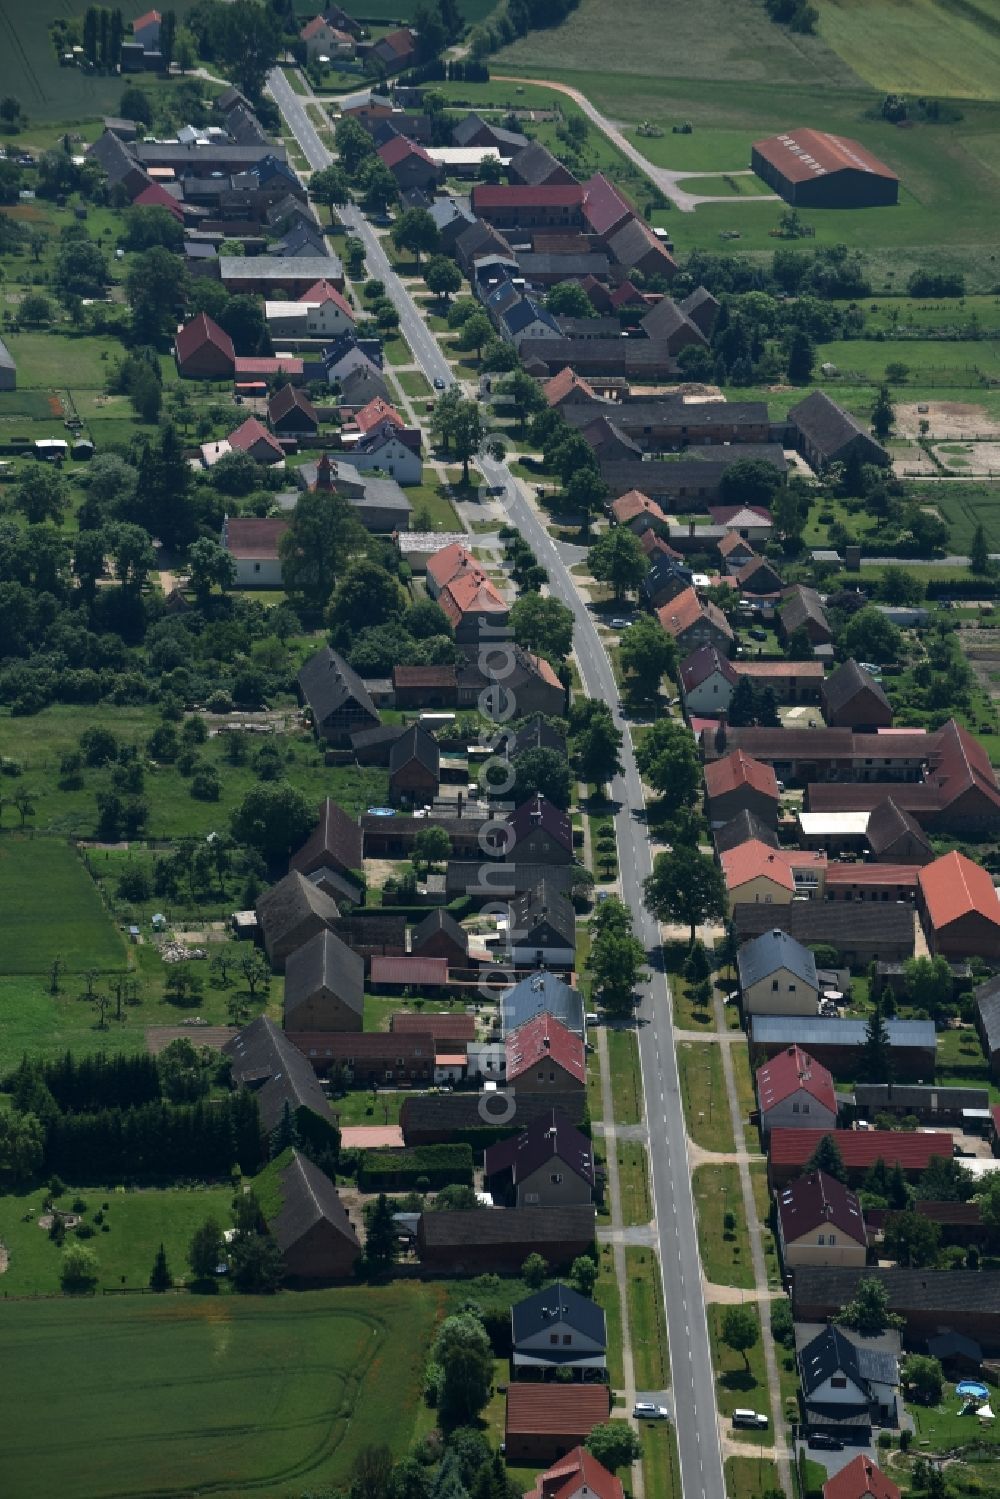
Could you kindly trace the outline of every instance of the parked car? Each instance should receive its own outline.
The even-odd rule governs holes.
[[[767,1416],[747,1408],[736,1408],[732,1416],[732,1423],[734,1427],[757,1429],[765,1429],[769,1424]]]
[[[637,1419],[669,1419],[669,1412],[667,1408],[651,1402],[637,1401],[633,1408],[633,1417]]]
[[[630,622],[626,617],[615,616],[610,621],[610,627],[615,630],[622,630],[628,628]]]
[[[444,379],[440,377],[436,377],[433,381],[434,389],[441,390],[445,389],[445,383]]]
[[[807,1446],[814,1450],[841,1451],[844,1447],[843,1441],[835,1436],[821,1433],[816,1433],[809,1436],[807,1440]]]

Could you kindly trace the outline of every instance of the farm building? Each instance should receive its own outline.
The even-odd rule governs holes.
[[[268,1167],[262,1180],[267,1200],[266,1221],[282,1255],[286,1273],[298,1280],[327,1280],[351,1276],[361,1251],[360,1242],[334,1184],[311,1160],[294,1149],[281,1156]]]
[[[755,173],[792,206],[842,208],[892,205],[898,201],[899,178],[857,141],[804,127],[755,142],[751,151],[751,165]]]

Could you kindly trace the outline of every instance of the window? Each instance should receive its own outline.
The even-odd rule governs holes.
[[[572,1334],[564,1334],[562,1338],[563,1346],[572,1346]]]
[[[386,1080],[392,1080],[393,1076],[393,1071],[390,1069],[386,1069],[385,1074]]]
[[[772,992],[777,992],[779,988],[779,980],[775,978],[772,981]]]
[[[800,1111],[800,1107],[799,1103],[795,1102],[792,1107],[793,1114],[798,1114]]]
[[[796,985],[792,982],[788,987],[788,993],[796,993]]]
[[[563,1174],[559,1172],[554,1172],[550,1174],[550,1182],[553,1184],[561,1184],[563,1181]]]
[[[826,1235],[821,1233],[818,1236],[817,1244],[821,1246],[825,1245],[826,1241]]]
[[[802,1111],[805,1115],[810,1113],[810,1103],[803,1103],[802,1107]]]
[[[537,1073],[537,1080],[544,1081],[544,1071],[540,1069]]]
[[[847,1380],[845,1376],[833,1376],[831,1379],[831,1387],[835,1389],[847,1389]]]
[[[832,1246],[836,1244],[836,1235],[831,1233],[829,1236],[829,1244]]]
[[[259,574],[261,571],[261,564],[256,562],[253,565],[253,570],[255,574]]]
[[[559,1335],[556,1333],[551,1333],[549,1339],[551,1345],[558,1345],[559,1341]]]
[[[402,1068],[404,1065],[404,1059],[401,1057],[397,1057],[395,1065],[399,1068]]]

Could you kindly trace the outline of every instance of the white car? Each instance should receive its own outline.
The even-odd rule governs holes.
[[[633,1417],[637,1419],[669,1419],[669,1412],[667,1408],[651,1402],[637,1401],[633,1408]]]

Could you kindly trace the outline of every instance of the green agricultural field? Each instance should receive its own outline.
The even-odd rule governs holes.
[[[109,336],[82,335],[47,332],[23,332],[6,336],[6,341],[17,364],[19,386],[29,389],[63,389],[70,387],[82,389],[103,390],[107,378],[109,361],[123,357],[121,341]]]
[[[882,341],[862,339],[830,342],[819,346],[818,356],[821,361],[832,363],[849,383],[859,377],[877,383],[884,379],[887,365],[903,364],[916,383],[934,389],[941,387],[967,389],[1000,374],[1000,340],[887,339]]]
[[[932,95],[961,98],[996,99],[1000,94],[1000,27],[995,6],[978,0],[955,4],[952,0],[907,0],[904,25],[897,0],[818,0],[820,35],[848,65],[876,88],[917,96]]]
[[[82,16],[82,11],[60,0],[40,0],[28,5],[21,0],[0,0],[0,93],[18,96],[31,121],[76,121],[116,112],[124,84],[121,76],[88,75],[76,68],[61,68],[48,31],[52,21]],[[122,0],[120,7],[126,26],[149,7],[141,0]],[[147,73],[142,78],[143,86],[155,91],[171,85]],[[192,4],[193,0],[177,0],[173,7],[180,23]]]
[[[195,1230],[211,1216],[224,1230],[231,1222],[231,1188],[177,1188],[129,1192],[83,1187],[67,1191],[57,1204],[63,1213],[78,1212],[72,1204],[81,1199],[86,1205],[80,1217],[95,1230],[88,1243],[98,1257],[98,1290],[142,1289],[146,1285],[159,1244],[164,1244],[171,1273],[177,1283],[190,1276],[186,1253]],[[48,1188],[0,1197],[0,1237],[10,1257],[2,1282],[3,1292],[11,1296],[51,1295],[59,1292],[60,1250],[38,1224]],[[93,1221],[99,1212],[104,1223]]]
[[[67,972],[76,973],[92,968],[104,971],[122,970],[125,965],[125,947],[102,907],[99,896],[78,855],[68,844],[54,838],[25,839],[8,832],[0,841],[0,974],[39,974],[47,972],[55,957],[61,957]]]
[[[5,1485],[12,1494],[37,1491],[39,1464],[44,1462],[44,1489],[90,1499],[111,1494],[177,1499],[198,1491],[224,1496],[346,1488],[353,1462],[364,1445],[387,1442],[399,1456],[412,1440],[425,1359],[442,1295],[441,1290],[412,1282],[381,1288],[356,1287],[267,1298],[220,1296],[121,1297],[5,1306],[6,1347],[20,1374],[5,1397]],[[87,1377],[73,1380],[73,1400],[65,1402],[68,1373],[85,1369]]]
[[[983,525],[990,551],[1000,551],[1000,492],[995,485],[947,483],[935,485],[933,492],[933,501],[941,516],[950,527],[949,546],[957,554],[968,555],[973,535],[978,525]]]

